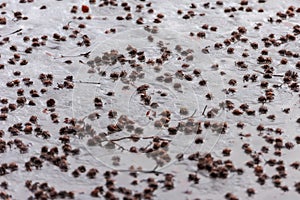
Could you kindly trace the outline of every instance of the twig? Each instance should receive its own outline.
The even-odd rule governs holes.
[[[96,82],[84,81],[74,81],[75,83],[79,83],[92,84],[102,84],[100,82]]]
[[[89,52],[80,54],[79,56],[83,56],[87,58],[88,58],[90,53],[92,52],[90,50]]]
[[[205,116],[205,112],[208,106],[206,105],[203,110],[202,115]]]
[[[261,74],[263,74],[265,73],[258,70],[252,70],[254,71]]]
[[[133,172],[147,173],[152,173],[156,175],[163,174],[164,174],[166,173],[154,170],[136,170]],[[124,172],[132,172],[132,170],[127,169],[129,170],[123,169],[124,170],[121,169],[117,171]],[[155,169],[157,168],[156,166]]]
[[[156,171],[157,167],[158,169],[158,163],[153,169],[152,171]]]
[[[73,57],[79,57],[83,56],[87,58],[88,58],[90,53],[92,52],[90,51],[86,52],[88,53],[82,53],[78,55],[67,55],[69,56],[62,55],[59,57],[53,59],[56,59],[64,58]]]
[[[22,27],[21,29],[19,29],[15,31],[8,34],[6,35],[11,35],[22,31]]]
[[[276,77],[284,77],[284,75],[276,74],[272,76]]]
[[[145,148],[144,146],[144,151],[142,152],[146,152],[146,151],[152,144],[152,142],[150,142]]]
[[[127,139],[152,139],[158,136],[147,136],[143,137],[131,136],[128,136],[119,138],[115,139],[112,139],[108,141],[115,142]],[[159,140],[168,141],[173,141],[169,139],[159,138]]]
[[[183,120],[191,118],[196,114],[197,110],[196,108],[195,111],[194,110],[193,114],[188,117],[186,117],[180,120]]]
[[[121,150],[122,151],[126,150],[124,151],[130,151],[128,150],[122,146],[117,143],[113,141],[109,140],[111,142],[115,145],[119,147]]]
[[[6,34],[7,35],[3,35],[4,36],[6,36],[14,34],[22,31],[22,27],[21,29],[19,29],[10,33]],[[2,36],[1,34],[0,37],[2,37]]]
[[[284,77],[284,75],[276,74],[275,74],[271,76],[278,77]],[[257,70],[252,70],[254,71],[261,74],[266,74],[264,72]]]
[[[115,142],[127,139],[140,139],[140,137],[134,136],[129,136],[127,137],[123,137],[115,139],[112,139],[109,141],[114,142]]]
[[[153,139],[158,137],[159,140],[168,141],[169,141],[169,142],[173,140],[169,139],[161,138],[157,136],[144,136],[146,137],[142,137],[142,139]]]

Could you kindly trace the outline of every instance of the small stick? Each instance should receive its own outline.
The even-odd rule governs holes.
[[[276,74],[275,74],[271,76],[278,77],[284,77],[284,75]],[[252,70],[254,71],[261,74],[265,74],[265,73],[258,70]]]
[[[62,55],[59,57],[53,59],[56,59],[64,58],[73,57],[79,57],[83,56],[87,58],[88,58],[90,53],[92,52],[90,51],[86,52],[88,53],[82,53],[78,55],[70,55],[68,56]]]
[[[143,139],[153,139],[159,136],[145,136],[145,137],[140,138]],[[161,138],[159,137],[159,140],[167,141],[171,142],[173,140],[169,139]]]
[[[22,31],[22,27],[21,29],[19,29],[11,33],[10,33],[6,35],[11,35]]]
[[[117,143],[113,141],[109,140],[111,142],[115,145],[119,147],[121,150],[122,151],[126,150],[124,151],[130,151],[128,150],[122,146]]]
[[[115,139],[111,139],[110,141],[114,142],[123,140],[128,139],[152,139],[158,136],[147,136],[143,137],[129,136],[125,136],[127,137],[123,137]],[[169,141],[173,141],[169,139],[159,138],[159,140],[167,141],[171,142]]]
[[[90,51],[86,52],[88,53],[82,53],[78,56],[83,56],[87,58],[88,58],[90,53],[92,52]]]
[[[197,111],[197,109],[195,109],[195,110],[191,116],[183,118],[182,120],[185,120],[193,117]]]
[[[263,74],[265,73],[258,70],[252,70],[254,71],[261,74]]]
[[[206,105],[202,113],[203,116],[205,116],[205,112],[208,106]]]
[[[6,34],[7,35],[3,35],[4,36],[6,36],[14,34],[22,31],[22,27],[21,29],[19,29],[10,33]],[[1,34],[0,37],[2,37],[2,36]]]
[[[140,139],[140,137],[133,136],[129,136],[127,137],[123,137],[115,139],[111,139],[110,141],[115,142],[127,139]]]
[[[92,84],[102,84],[100,82],[96,82],[84,81],[74,81],[75,83],[79,83]]]
[[[153,169],[152,171],[156,171],[157,167],[158,169],[158,163]]]
[[[284,77],[284,75],[274,74],[276,75],[272,75],[275,77]]]
[[[145,173],[152,173],[156,175],[162,174],[166,174],[163,172],[152,170],[136,170],[136,172]],[[122,169],[117,171],[124,172],[132,172],[132,170],[123,169],[122,171]],[[155,170],[157,167],[156,165]]]

